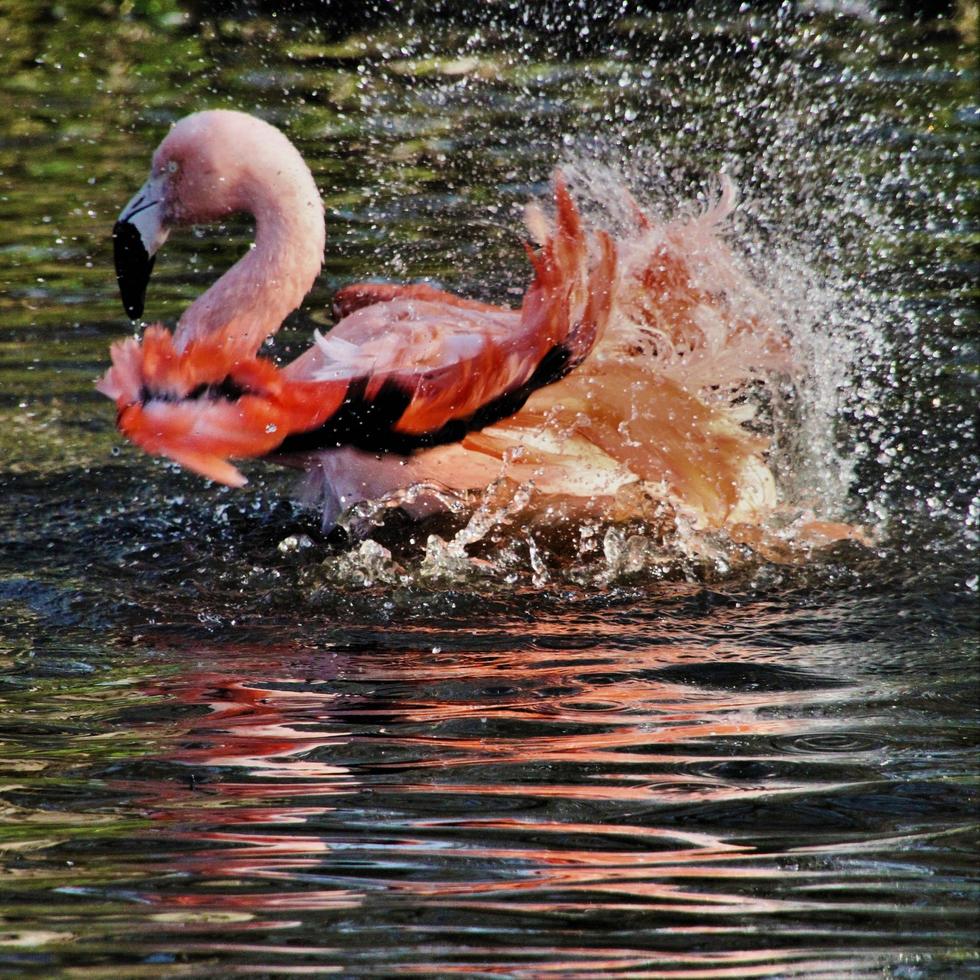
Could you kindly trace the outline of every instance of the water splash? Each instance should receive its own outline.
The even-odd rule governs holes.
[[[718,199],[699,209],[693,202],[675,208],[690,219],[637,232],[637,217],[657,207],[631,194],[616,170],[581,158],[566,164],[565,172],[594,224],[619,236],[624,282],[641,282],[652,256],[677,254],[692,265],[694,295],[709,297],[685,312],[692,341],[660,310],[661,297],[622,287],[623,302],[593,358],[601,364],[640,355],[666,387],[634,384],[627,393],[632,400],[618,430],[626,444],[643,454],[655,432],[633,440],[632,432],[652,410],[648,398],[668,397],[670,384],[723,411],[733,433],[748,429],[770,442],[770,462],[780,480],[780,506],[772,509],[772,478],[763,461],[741,468],[737,507],[730,506],[723,531],[691,513],[666,484],[638,481],[619,489],[614,499],[596,499],[563,508],[544,493],[535,501],[534,485],[500,478],[482,492],[456,493],[434,483],[420,483],[361,503],[341,514],[338,525],[354,540],[383,527],[388,514],[401,508],[419,516],[437,506],[469,519],[448,538],[428,533],[423,556],[411,572],[392,564],[392,550],[360,545],[332,572],[351,584],[420,580],[442,584],[472,579],[525,577],[537,588],[562,580],[598,586],[643,574],[660,576],[702,566],[721,576],[761,555],[781,561],[844,537],[863,538],[862,532],[826,522],[846,509],[853,471],[833,434],[848,383],[875,344],[859,342],[842,310],[854,305],[787,246],[769,243],[768,289],[760,289],[749,272],[751,248],[726,247],[714,233],[735,206],[735,188],[722,176]],[[585,392],[585,411],[574,414],[557,405],[542,418],[559,446],[590,425],[595,389]],[[536,525],[546,526],[549,537],[579,530],[578,549],[564,545],[555,557],[533,536]],[[502,471],[520,472],[520,450],[508,451]],[[533,206],[528,226],[546,228],[547,218]],[[598,564],[590,541],[600,527],[603,544]],[[519,515],[521,531],[508,530]]]
[[[790,343],[789,367],[749,336],[734,339],[739,346],[726,357],[724,327],[700,320],[699,325],[706,330],[706,349],[695,359],[660,330],[649,352],[665,375],[728,407],[745,424],[769,438],[768,464],[777,477],[780,499],[785,506],[810,508],[824,518],[841,518],[853,509],[854,464],[840,430],[845,414],[861,419],[881,397],[870,367],[890,358],[892,347],[886,338],[880,298],[862,294],[857,284],[826,276],[817,253],[807,253],[796,240],[796,227],[787,222],[776,234],[763,234],[756,216],[760,210],[758,200],[742,200],[730,179],[722,173],[713,181],[706,175],[701,199],[672,199],[671,187],[632,172],[626,177],[619,169],[575,154],[563,166],[593,221],[620,235],[635,221],[636,208],[674,220],[716,221],[733,253],[720,261],[705,253],[698,286],[707,291],[724,291],[729,307],[744,321],[769,323]],[[636,195],[624,191],[627,186],[643,187]]]

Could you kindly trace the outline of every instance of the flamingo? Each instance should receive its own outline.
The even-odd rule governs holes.
[[[325,244],[324,209],[310,170],[284,134],[265,121],[241,112],[209,109],[177,121],[154,154],[149,178],[121,212],[114,230],[117,277],[126,313],[139,320],[156,252],[175,227],[217,221],[240,211],[255,216],[255,246],[184,311],[172,333],[159,323],[111,346],[111,366],[96,387],[116,403],[118,428],[133,443],[213,480],[236,487],[247,481],[232,459],[262,457],[307,470],[320,485],[326,527],[349,505],[418,484],[473,491],[505,477],[589,509],[646,496],[660,500],[695,526],[712,528],[761,521],[778,502],[764,437],[746,427],[750,412],[744,393],[753,383],[790,370],[789,346],[764,298],[751,284],[719,232],[734,203],[734,189],[725,181],[720,201],[700,215],[658,223],[624,191],[609,192],[607,228],[586,220],[560,172],[552,183],[553,218],[534,205],[527,212],[533,278],[518,310],[451,295],[426,284],[356,284],[340,289],[334,302],[339,321],[293,362],[280,366],[258,350],[305,297],[319,273]]]

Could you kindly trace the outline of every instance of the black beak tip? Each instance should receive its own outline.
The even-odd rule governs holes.
[[[135,320],[141,318],[144,308],[146,290],[156,257],[148,254],[138,230],[133,224],[127,221],[119,221],[114,225],[113,234],[115,269],[123,305],[129,318]]]

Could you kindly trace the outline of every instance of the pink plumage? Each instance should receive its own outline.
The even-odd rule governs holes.
[[[621,216],[615,229],[581,215],[560,174],[554,179],[554,218],[530,207],[527,226],[541,247],[527,250],[535,273],[519,310],[460,298],[425,285],[356,284],[337,295],[338,324],[282,369],[256,352],[302,300],[319,272],[324,245],[323,208],[310,172],[285,136],[265,122],[238,112],[209,110],[179,121],[154,154],[150,178],[117,223],[117,266],[124,295],[141,297],[146,282],[127,283],[128,274],[148,277],[153,255],[172,227],[246,211],[256,216],[256,245],[183,314],[172,337],[160,326],[113,346],[113,364],[98,388],[117,403],[120,429],[135,443],[222,482],[245,482],[230,458],[268,457],[318,474],[330,523],[342,507],[419,482],[468,491],[505,476],[586,510],[627,508],[641,496],[653,497],[697,527],[758,523],[777,505],[776,486],[766,462],[766,439],[746,429],[745,386],[791,370],[789,348],[762,294],[753,287],[719,233],[735,201],[728,182],[716,207],[697,217],[658,224],[621,188],[606,190],[606,204]]]

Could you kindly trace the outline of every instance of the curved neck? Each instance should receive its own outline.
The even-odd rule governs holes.
[[[278,330],[286,316],[298,307],[313,285],[321,267],[325,242],[323,205],[309,169],[300,161],[299,167],[280,167],[272,174],[254,173],[244,177],[237,196],[241,210],[251,213],[256,219],[255,243],[250,250],[182,314],[174,334],[178,351],[183,349],[193,340],[222,334],[230,352],[239,358],[253,357],[265,339]]]

